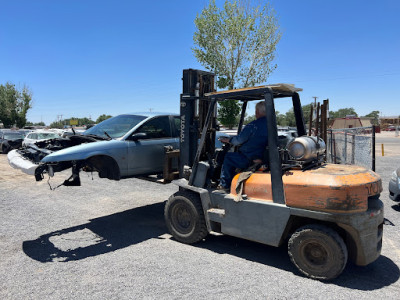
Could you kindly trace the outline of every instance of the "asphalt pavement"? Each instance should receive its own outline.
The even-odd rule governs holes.
[[[303,277],[291,263],[287,253],[286,245],[277,248],[222,235],[211,235],[197,245],[184,245],[174,240],[167,232],[163,216],[164,203],[178,188],[172,184],[163,185],[135,178],[113,181],[81,173],[82,187],[61,187],[51,191],[70,175],[68,171],[58,174],[49,181],[35,182],[34,178],[10,167],[4,154],[0,156],[0,299],[223,299],[397,299],[400,294],[400,208],[389,199],[387,187],[391,174],[400,164],[400,138],[389,135],[377,135],[377,173],[382,176],[384,190],[381,197],[385,204],[385,216],[387,220],[384,230],[382,255],[377,261],[365,267],[358,267],[349,263],[340,277],[330,282],[322,282]],[[384,144],[385,156],[381,156],[382,143]]]

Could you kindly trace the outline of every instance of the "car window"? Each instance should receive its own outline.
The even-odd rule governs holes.
[[[21,139],[24,137],[19,133],[11,132],[13,133],[5,133],[4,136],[5,139],[13,140],[17,139]]]
[[[173,132],[173,137],[179,137],[180,133],[180,128],[181,130],[180,125],[181,127],[180,117],[178,116],[174,116],[173,119],[173,127],[174,125]]]
[[[171,130],[170,126],[169,117],[168,116],[164,116],[162,117],[157,117],[150,120],[141,126],[135,133],[145,133],[146,135],[145,139],[151,139],[162,138],[171,137]]]
[[[58,136],[57,134],[53,133],[40,133],[36,136],[38,136],[38,139],[50,139],[57,138]]]

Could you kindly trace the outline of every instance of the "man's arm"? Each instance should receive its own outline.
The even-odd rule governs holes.
[[[229,143],[235,146],[241,145],[247,141],[249,139],[253,132],[254,126],[253,124],[249,124],[245,126],[245,127],[241,132],[240,134],[231,138],[220,138],[220,141],[223,143]]]

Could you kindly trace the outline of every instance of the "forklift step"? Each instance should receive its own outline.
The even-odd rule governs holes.
[[[208,215],[211,221],[217,222],[221,222],[225,215],[225,209],[213,208],[207,210]]]

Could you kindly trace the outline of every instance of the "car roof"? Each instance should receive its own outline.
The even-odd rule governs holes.
[[[51,130],[36,130],[28,133],[52,133],[57,134],[57,133]]]
[[[158,116],[169,115],[178,116],[180,115],[176,113],[160,112],[136,112],[134,113],[129,113],[119,114],[122,115],[137,115],[147,117],[151,117]]]
[[[10,129],[7,129],[3,130],[5,129],[1,130],[0,132],[7,133],[22,133],[18,130]]]

